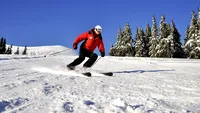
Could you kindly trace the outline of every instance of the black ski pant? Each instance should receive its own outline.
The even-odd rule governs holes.
[[[79,57],[73,61],[73,62],[68,65],[72,66],[76,66],[82,63],[85,59],[85,57],[86,57],[90,58],[84,63],[83,67],[91,67],[97,59],[98,57],[99,56],[95,53],[89,51],[84,48],[83,47],[82,45],[80,48]]]

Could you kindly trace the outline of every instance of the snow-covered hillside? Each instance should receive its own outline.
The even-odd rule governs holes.
[[[12,54],[10,55],[0,55],[0,59],[25,59],[30,58],[41,57],[48,56],[63,55],[68,55],[73,56],[77,54],[76,52],[69,48],[64,47],[64,46],[57,45],[53,45],[51,46],[41,46],[31,47],[27,47],[27,55],[22,55],[23,52],[25,47],[20,46],[12,46]],[[15,55],[15,51],[16,52],[18,47],[19,47],[19,55]],[[7,48],[11,46],[9,45],[7,45]]]
[[[75,54],[74,51],[73,51],[70,49],[63,46],[58,45],[55,45],[51,46],[41,46],[31,47],[27,47],[27,53],[30,57],[31,55],[36,56],[47,55],[62,51],[62,52],[58,54],[60,55],[73,55]],[[13,55],[16,51],[18,47],[19,46],[14,46],[13,45],[12,50]],[[23,53],[25,47],[19,47],[20,54],[22,54],[22,51]],[[9,45],[6,46],[9,47]]]
[[[22,59],[14,59],[10,60],[0,59],[0,112],[10,113],[8,112],[25,113],[200,113],[200,60],[186,59],[176,59],[154,58],[121,57],[113,57],[107,56],[101,59],[90,69],[92,73],[93,77],[87,77],[75,72],[66,70],[65,66],[77,57],[71,50],[71,53],[63,55],[50,56],[38,58]],[[114,73],[113,77],[104,76],[97,73],[100,71],[110,71]],[[49,51],[59,51],[54,48],[47,48],[48,52],[40,47],[35,50],[36,54],[41,49],[45,51],[43,52],[49,53]],[[82,64],[81,65],[76,68],[80,68]]]

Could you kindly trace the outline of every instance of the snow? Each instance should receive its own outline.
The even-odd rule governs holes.
[[[197,47],[194,49],[200,51],[200,47]]]
[[[144,58],[136,57],[115,57],[107,56],[101,59],[90,69],[93,75],[92,77],[86,77],[76,72],[66,70],[65,66],[77,57],[72,50],[68,49],[72,52],[55,55],[47,55],[47,57],[43,57],[35,58],[30,55],[27,59],[19,58],[24,56],[12,55],[13,56],[4,55],[0,55],[0,112],[35,113],[196,113],[200,112],[200,73],[200,60],[196,59],[149,58],[143,57]],[[46,50],[43,45],[42,47],[35,47],[34,52],[44,55],[37,50],[43,49],[45,53],[49,53],[49,51],[63,51],[57,46],[45,46]],[[100,71],[110,71],[114,73],[113,77],[104,76],[97,73]],[[83,63],[76,68],[81,68]]]
[[[58,54],[63,55],[69,55],[67,54],[72,55],[76,55],[76,53],[70,49],[63,46],[57,45],[53,45],[55,46],[45,46],[27,47],[27,55],[30,56],[42,56],[55,53],[56,52],[61,52],[61,53]],[[14,54],[17,50],[18,46],[14,46],[16,45],[12,46],[12,54]],[[19,50],[20,54],[21,55],[24,50],[25,47],[23,47],[19,46]],[[7,45],[7,49],[9,46],[11,45]],[[62,52],[60,51],[64,51]]]
[[[191,47],[194,43],[194,39],[190,39],[190,41],[189,39],[185,45],[186,46],[187,46]]]
[[[4,54],[0,55],[0,60],[4,60],[19,59],[26,59],[37,58],[44,57],[44,56],[48,57],[48,55],[52,55],[50,56],[57,55],[69,55],[73,56],[77,55],[77,53],[71,49],[69,48],[67,48],[63,46],[57,45],[53,45],[55,46],[41,46],[31,47],[27,47],[27,55],[22,55],[22,51],[23,52],[25,47],[17,46],[12,46],[12,54]],[[19,47],[19,52],[20,54],[18,55],[13,54],[16,52],[18,47]],[[7,48],[11,46],[9,45],[7,45]],[[55,53],[57,54],[54,54]]]

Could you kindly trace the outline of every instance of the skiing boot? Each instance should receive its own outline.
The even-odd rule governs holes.
[[[75,68],[75,66],[67,65],[67,68],[70,70],[74,70]]]

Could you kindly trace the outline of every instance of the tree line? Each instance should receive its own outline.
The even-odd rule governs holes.
[[[6,38],[2,37],[0,41],[0,54],[12,54],[12,48],[13,44],[11,44],[7,49],[6,46],[7,48],[6,43]],[[26,55],[27,53],[27,46],[25,46],[25,47],[22,53],[21,52],[22,55]],[[19,46],[16,51],[15,53],[14,51],[14,54],[19,55],[20,53],[19,48]]]
[[[117,40],[115,44],[112,44],[109,53],[110,56],[122,56],[143,57],[152,57],[173,58],[200,58],[200,9],[198,9],[198,14],[195,13],[195,11],[192,11],[192,16],[190,24],[187,28],[186,33],[184,40],[184,44],[181,43],[180,38],[181,36],[173,20],[169,23],[168,23],[164,20],[166,19],[164,15],[161,16],[160,24],[158,28],[155,16],[152,16],[152,26],[151,28],[149,24],[146,25],[145,31],[142,27],[137,27],[136,31],[135,38],[132,37],[132,32],[129,23],[126,23],[124,29],[120,28],[118,29]]]

